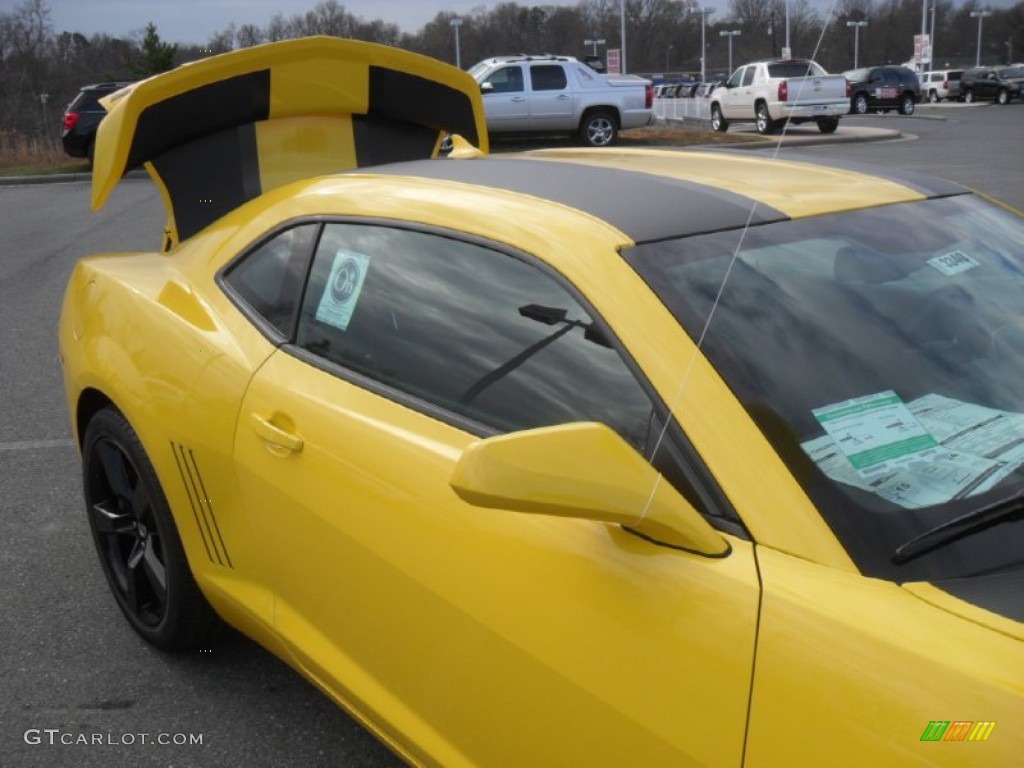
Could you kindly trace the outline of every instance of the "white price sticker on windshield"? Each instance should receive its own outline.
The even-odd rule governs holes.
[[[813,410],[812,414],[833,440],[841,453],[846,456],[853,468],[862,473],[891,470],[894,465],[936,447],[939,443],[921,425],[895,392],[889,391],[850,400]]]
[[[927,263],[939,271],[948,276],[952,276],[966,271],[975,267],[980,266],[980,263],[967,254],[960,250],[956,250],[949,253],[938,256],[928,260]]]

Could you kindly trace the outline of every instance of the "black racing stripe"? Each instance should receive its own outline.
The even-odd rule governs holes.
[[[933,582],[934,586],[962,600],[1015,621],[1024,622],[1024,567],[1019,566],[1013,569],[959,579],[940,580]]]
[[[430,158],[440,134],[437,129],[385,117],[375,114],[361,116],[353,116],[353,129],[357,167],[361,168],[388,163]]]
[[[438,82],[403,72],[371,65],[369,69],[369,114],[391,118],[430,127],[437,132],[446,130],[460,135],[475,145],[479,144],[472,101],[468,95]]]
[[[542,160],[488,158],[484,159],[426,161],[406,163],[375,170],[388,174],[404,174],[476,184],[519,192],[571,206],[606,221],[621,230],[638,243],[730,229],[788,219],[782,212],[742,196],[713,187],[645,173]]]
[[[133,139],[126,169],[133,168],[174,148],[203,136],[221,131],[227,128],[268,119],[270,111],[271,74],[269,69],[237,76],[199,87],[149,106],[141,113]]]
[[[152,162],[168,190],[180,241],[188,238],[212,222],[261,193],[255,124],[247,124],[216,133],[175,148],[156,157]]]

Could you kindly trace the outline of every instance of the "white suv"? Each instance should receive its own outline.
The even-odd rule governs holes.
[[[920,75],[922,99],[932,103],[936,103],[945,99],[958,101],[960,93],[960,80],[964,70],[957,70],[941,70],[925,72]]]

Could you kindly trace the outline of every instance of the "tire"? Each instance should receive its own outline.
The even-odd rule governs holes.
[[[820,132],[823,134],[833,134],[837,130],[839,123],[839,118],[818,118],[816,122]]]
[[[1009,103],[1010,99],[1009,93],[1007,89],[1003,88],[998,91],[995,101],[995,103],[1001,105],[1005,105]]]
[[[967,103],[974,103],[975,99],[974,93],[972,89],[966,89],[963,96],[963,101]]]
[[[853,98],[851,104],[851,111],[853,114],[862,115],[867,114],[869,108],[867,96],[862,93],[858,93]]]
[[[135,432],[119,412],[108,406],[94,415],[85,432],[82,455],[86,510],[101,565],[115,599],[132,628],[147,642],[164,651],[194,650],[210,640],[219,621],[194,581],[167,502],[153,468]]]
[[[615,143],[618,133],[617,121],[612,113],[602,110],[598,110],[585,115],[580,127],[580,136],[585,145],[592,147],[606,147]]]
[[[777,129],[777,125],[775,121],[771,119],[767,106],[764,102],[759,102],[755,108],[755,117],[756,127],[759,134],[766,135],[774,133]]]
[[[903,94],[900,102],[899,111],[900,115],[908,116],[913,115],[915,110],[915,100],[912,94]]]
[[[940,97],[938,96],[937,91],[933,89],[933,90],[929,91],[928,98],[929,103],[937,103],[941,101]]]
[[[720,106],[717,104],[713,104],[711,108],[711,126],[714,131],[723,133],[727,132],[729,124],[727,120],[723,117]]]

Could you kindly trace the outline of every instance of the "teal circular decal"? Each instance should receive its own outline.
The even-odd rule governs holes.
[[[336,273],[331,286],[331,296],[337,303],[345,303],[352,299],[358,285],[360,276],[360,266],[355,259],[350,258],[341,264]]]

